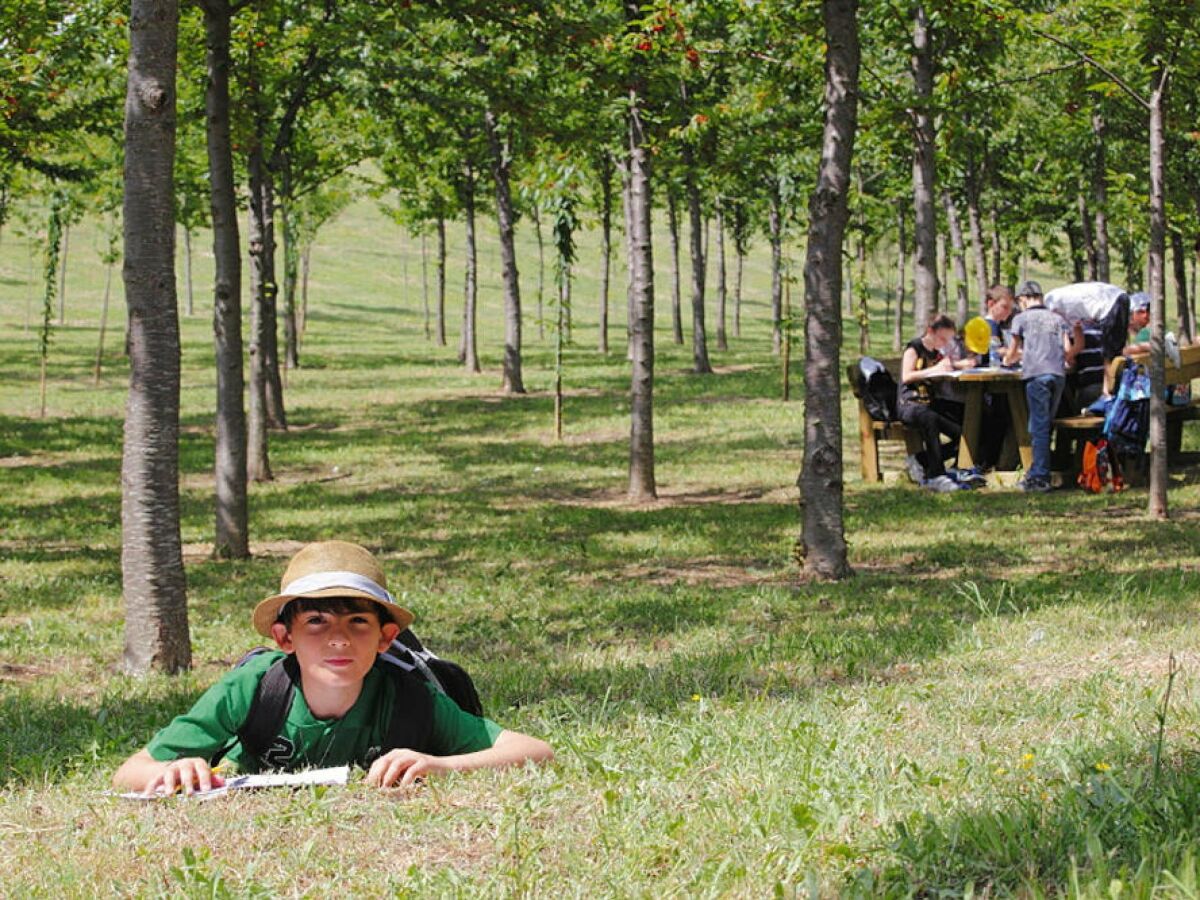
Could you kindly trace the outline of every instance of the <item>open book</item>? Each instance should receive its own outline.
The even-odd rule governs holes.
[[[279,787],[295,787],[315,785],[346,785],[349,774],[349,765],[335,767],[314,769],[291,773],[272,773],[250,774],[230,777],[221,787],[215,787],[207,791],[197,791],[185,796],[191,799],[206,800],[221,796],[233,790]],[[158,800],[172,795],[165,792],[150,794],[131,792],[118,795],[122,798],[136,800]]]

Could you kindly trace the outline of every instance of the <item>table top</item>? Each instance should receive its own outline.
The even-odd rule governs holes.
[[[988,383],[1020,381],[1022,377],[1021,370],[1003,367],[978,367],[954,372],[943,372],[926,375],[927,380],[951,380],[963,382],[984,382]]]

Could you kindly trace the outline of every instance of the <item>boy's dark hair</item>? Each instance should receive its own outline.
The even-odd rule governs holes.
[[[279,613],[278,620],[290,630],[295,617],[305,612],[321,612],[339,615],[363,612],[370,612],[377,616],[382,626],[395,620],[381,605],[367,599],[356,597],[335,597],[321,598],[299,597],[283,605]]]
[[[944,329],[957,330],[957,327],[953,319],[942,313],[934,313],[929,318],[927,324],[927,329],[934,331]]]

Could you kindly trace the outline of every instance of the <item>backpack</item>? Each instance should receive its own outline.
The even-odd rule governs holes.
[[[426,648],[410,629],[404,629],[376,662],[394,681],[395,699],[381,754],[400,746],[422,751],[428,746],[433,724],[433,706],[425,685],[429,684],[453,700],[465,712],[482,717],[482,706],[471,677],[461,666],[438,657]],[[261,678],[245,720],[237,733],[237,739],[248,754],[273,767],[278,767],[280,760],[272,758],[272,746],[284,723],[301,676],[294,654],[289,654],[269,667]],[[240,667],[270,648],[256,647],[247,652],[233,667]],[[232,746],[232,742],[210,761],[214,765]]]
[[[1149,430],[1150,379],[1143,365],[1127,365],[1122,375],[1119,389],[1106,415],[1103,432],[1111,451],[1119,455],[1139,456],[1144,452]]]
[[[1110,485],[1110,489],[1114,494],[1125,489],[1124,482],[1114,459],[1110,459],[1108,442],[1102,439],[1097,442],[1086,441],[1082,454],[1080,473],[1077,477],[1077,485],[1090,493],[1101,493],[1106,483]]]
[[[892,375],[880,361],[870,357],[865,357],[860,360],[858,368],[859,382],[858,386],[863,405],[872,420],[883,422],[893,422],[898,420],[897,405],[897,385]]]

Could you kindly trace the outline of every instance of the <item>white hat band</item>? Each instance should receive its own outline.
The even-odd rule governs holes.
[[[297,579],[284,586],[281,595],[297,595],[330,588],[350,588],[367,594],[380,602],[395,605],[396,601],[388,591],[372,580],[356,573],[339,571],[313,573]]]

